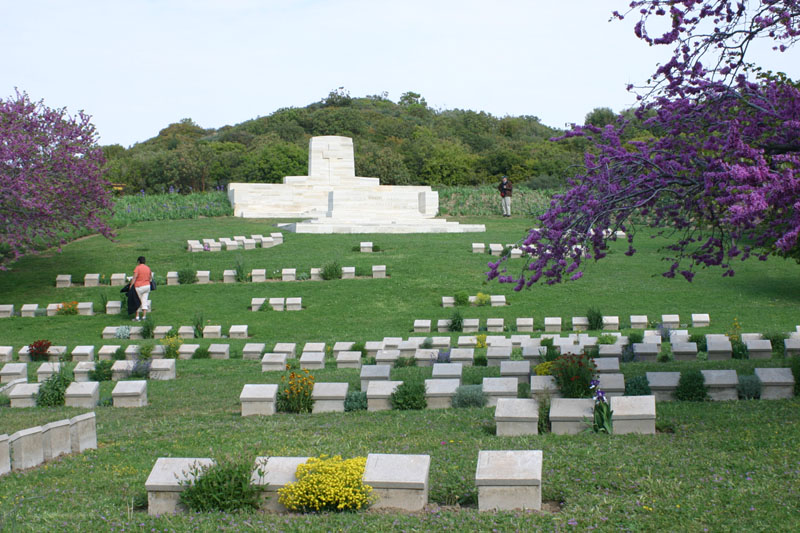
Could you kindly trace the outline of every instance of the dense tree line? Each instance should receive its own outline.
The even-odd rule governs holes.
[[[188,118],[165,128],[155,137],[126,149],[120,145],[103,146],[107,162],[107,178],[112,182],[125,185],[126,192],[151,192],[205,190],[223,187],[230,182],[280,182],[285,175],[306,175],[309,137],[323,135],[340,135],[354,138],[356,175],[380,178],[382,184],[466,185],[498,181],[501,175],[507,175],[516,183],[539,188],[563,186],[566,178],[581,171],[586,140],[578,139],[555,143],[548,140],[564,132],[543,125],[533,116],[495,117],[490,114],[466,110],[434,110],[419,93],[407,92],[396,103],[381,95],[356,98],[339,88],[320,101],[301,108],[284,108],[264,117],[217,129],[203,129]],[[589,114],[602,120],[602,109]]]

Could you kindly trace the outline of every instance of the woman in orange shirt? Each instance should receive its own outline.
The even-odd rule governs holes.
[[[150,292],[152,275],[151,269],[145,263],[145,257],[142,256],[138,257],[138,264],[134,270],[131,281],[131,285],[135,290],[140,300],[140,306],[136,312],[135,321],[143,320],[147,318],[147,313],[150,309],[149,292]],[[140,312],[143,314],[140,319]]]

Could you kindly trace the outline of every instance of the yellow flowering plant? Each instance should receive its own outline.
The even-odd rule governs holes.
[[[291,511],[310,512],[358,510],[368,506],[371,502],[372,488],[362,482],[366,461],[366,457],[357,457],[343,460],[341,456],[322,456],[310,458],[306,463],[299,465],[296,471],[297,481],[277,490],[279,502]]]

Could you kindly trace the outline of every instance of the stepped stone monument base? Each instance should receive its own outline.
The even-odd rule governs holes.
[[[291,218],[310,219],[279,225],[282,229],[298,233],[457,233],[486,231],[483,224],[466,225],[435,218],[438,208],[438,194],[428,186],[381,186],[377,178],[355,177],[353,142],[351,138],[335,136],[312,137],[309,146],[309,176],[286,176],[282,184],[232,183],[228,185],[228,194],[235,216],[246,218]]]

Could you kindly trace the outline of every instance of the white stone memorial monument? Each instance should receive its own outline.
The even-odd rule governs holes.
[[[396,186],[380,185],[378,178],[356,177],[355,172],[353,142],[351,138],[336,136],[311,137],[309,145],[309,176],[285,176],[283,184],[231,183],[228,187],[228,195],[236,216],[247,218],[306,218],[311,220],[282,224],[281,228],[298,233],[456,233],[485,231],[485,225],[466,225],[435,218],[438,208],[438,194],[428,186]]]

